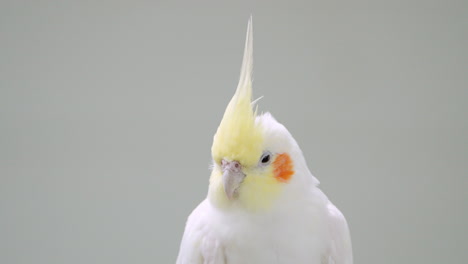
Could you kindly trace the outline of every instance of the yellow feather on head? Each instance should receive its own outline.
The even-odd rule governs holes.
[[[272,164],[265,166],[259,166],[260,159],[264,151],[266,141],[264,128],[260,122],[256,122],[256,111],[253,111],[252,94],[253,41],[252,22],[251,17],[248,24],[245,47],[239,83],[236,91],[226,109],[222,120],[214,137],[212,148],[212,156],[214,161],[217,165],[214,166],[211,174],[208,196],[212,203],[219,208],[229,208],[234,205],[240,205],[244,208],[254,211],[264,210],[270,207],[280,192],[282,183],[274,177]],[[226,195],[223,185],[223,172],[221,166],[221,162],[223,159],[229,162],[236,161],[240,163],[245,177],[239,187],[237,199],[229,200]]]
[[[214,137],[212,148],[212,156],[216,163],[220,163],[222,159],[234,160],[239,162],[246,167],[252,166],[257,164],[263,150],[263,143],[262,130],[255,122],[256,113],[252,108],[252,79],[253,57],[253,45],[252,22],[250,18],[248,26],[244,53],[240,79],[237,89],[226,109],[222,120]]]

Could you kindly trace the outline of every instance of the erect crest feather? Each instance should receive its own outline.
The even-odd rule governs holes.
[[[251,103],[252,99],[252,81],[253,59],[253,40],[252,17],[250,17],[248,25],[244,53],[239,82],[235,93],[228,105],[226,109],[222,120],[215,135],[212,150],[213,159],[218,163],[222,159],[227,159],[239,161],[243,166],[250,166],[256,164],[262,152],[263,139],[260,127],[257,126],[255,122],[256,113],[253,111]]]

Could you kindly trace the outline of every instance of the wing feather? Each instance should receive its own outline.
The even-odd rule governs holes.
[[[209,226],[208,221],[210,213],[210,203],[205,199],[190,215],[187,221],[179,252],[176,263],[179,264],[224,264],[224,254],[219,242],[209,234]]]
[[[328,208],[328,225],[330,234],[331,242],[328,249],[326,253],[322,258],[323,264],[352,264],[353,262],[352,248],[349,229],[345,218],[341,212],[329,201]]]

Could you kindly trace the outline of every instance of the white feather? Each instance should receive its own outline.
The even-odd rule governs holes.
[[[265,212],[252,213],[239,208],[227,210],[221,210],[215,207],[206,199],[195,209],[188,219],[177,262],[179,264],[195,263],[232,264],[240,263],[275,264],[285,263],[353,264],[350,236],[346,220],[339,210],[334,206],[317,186],[318,182],[311,174],[306,165],[300,148],[284,126],[277,122],[269,113],[257,118],[257,122],[261,122],[269,127],[267,133],[269,148],[273,151],[289,151],[295,164],[296,173],[290,182],[286,185],[282,194],[277,200],[273,208]]]
[[[346,220],[339,210],[333,205],[318,187],[319,182],[310,172],[299,146],[286,128],[272,117],[268,112],[257,117],[255,121],[264,128],[265,146],[273,153],[288,153],[293,161],[295,173],[289,182],[285,184],[280,195],[269,210],[254,212],[248,211],[240,207],[232,207],[225,209],[213,206],[209,199],[205,199],[192,213],[188,219],[177,259],[177,264],[244,264],[248,263],[261,264],[291,264],[353,264],[350,236]],[[252,66],[252,18],[249,19],[244,56],[238,90],[251,84]]]

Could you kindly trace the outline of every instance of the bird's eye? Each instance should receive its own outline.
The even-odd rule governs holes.
[[[262,165],[265,165],[269,163],[271,159],[271,154],[269,153],[264,153],[260,159]]]

